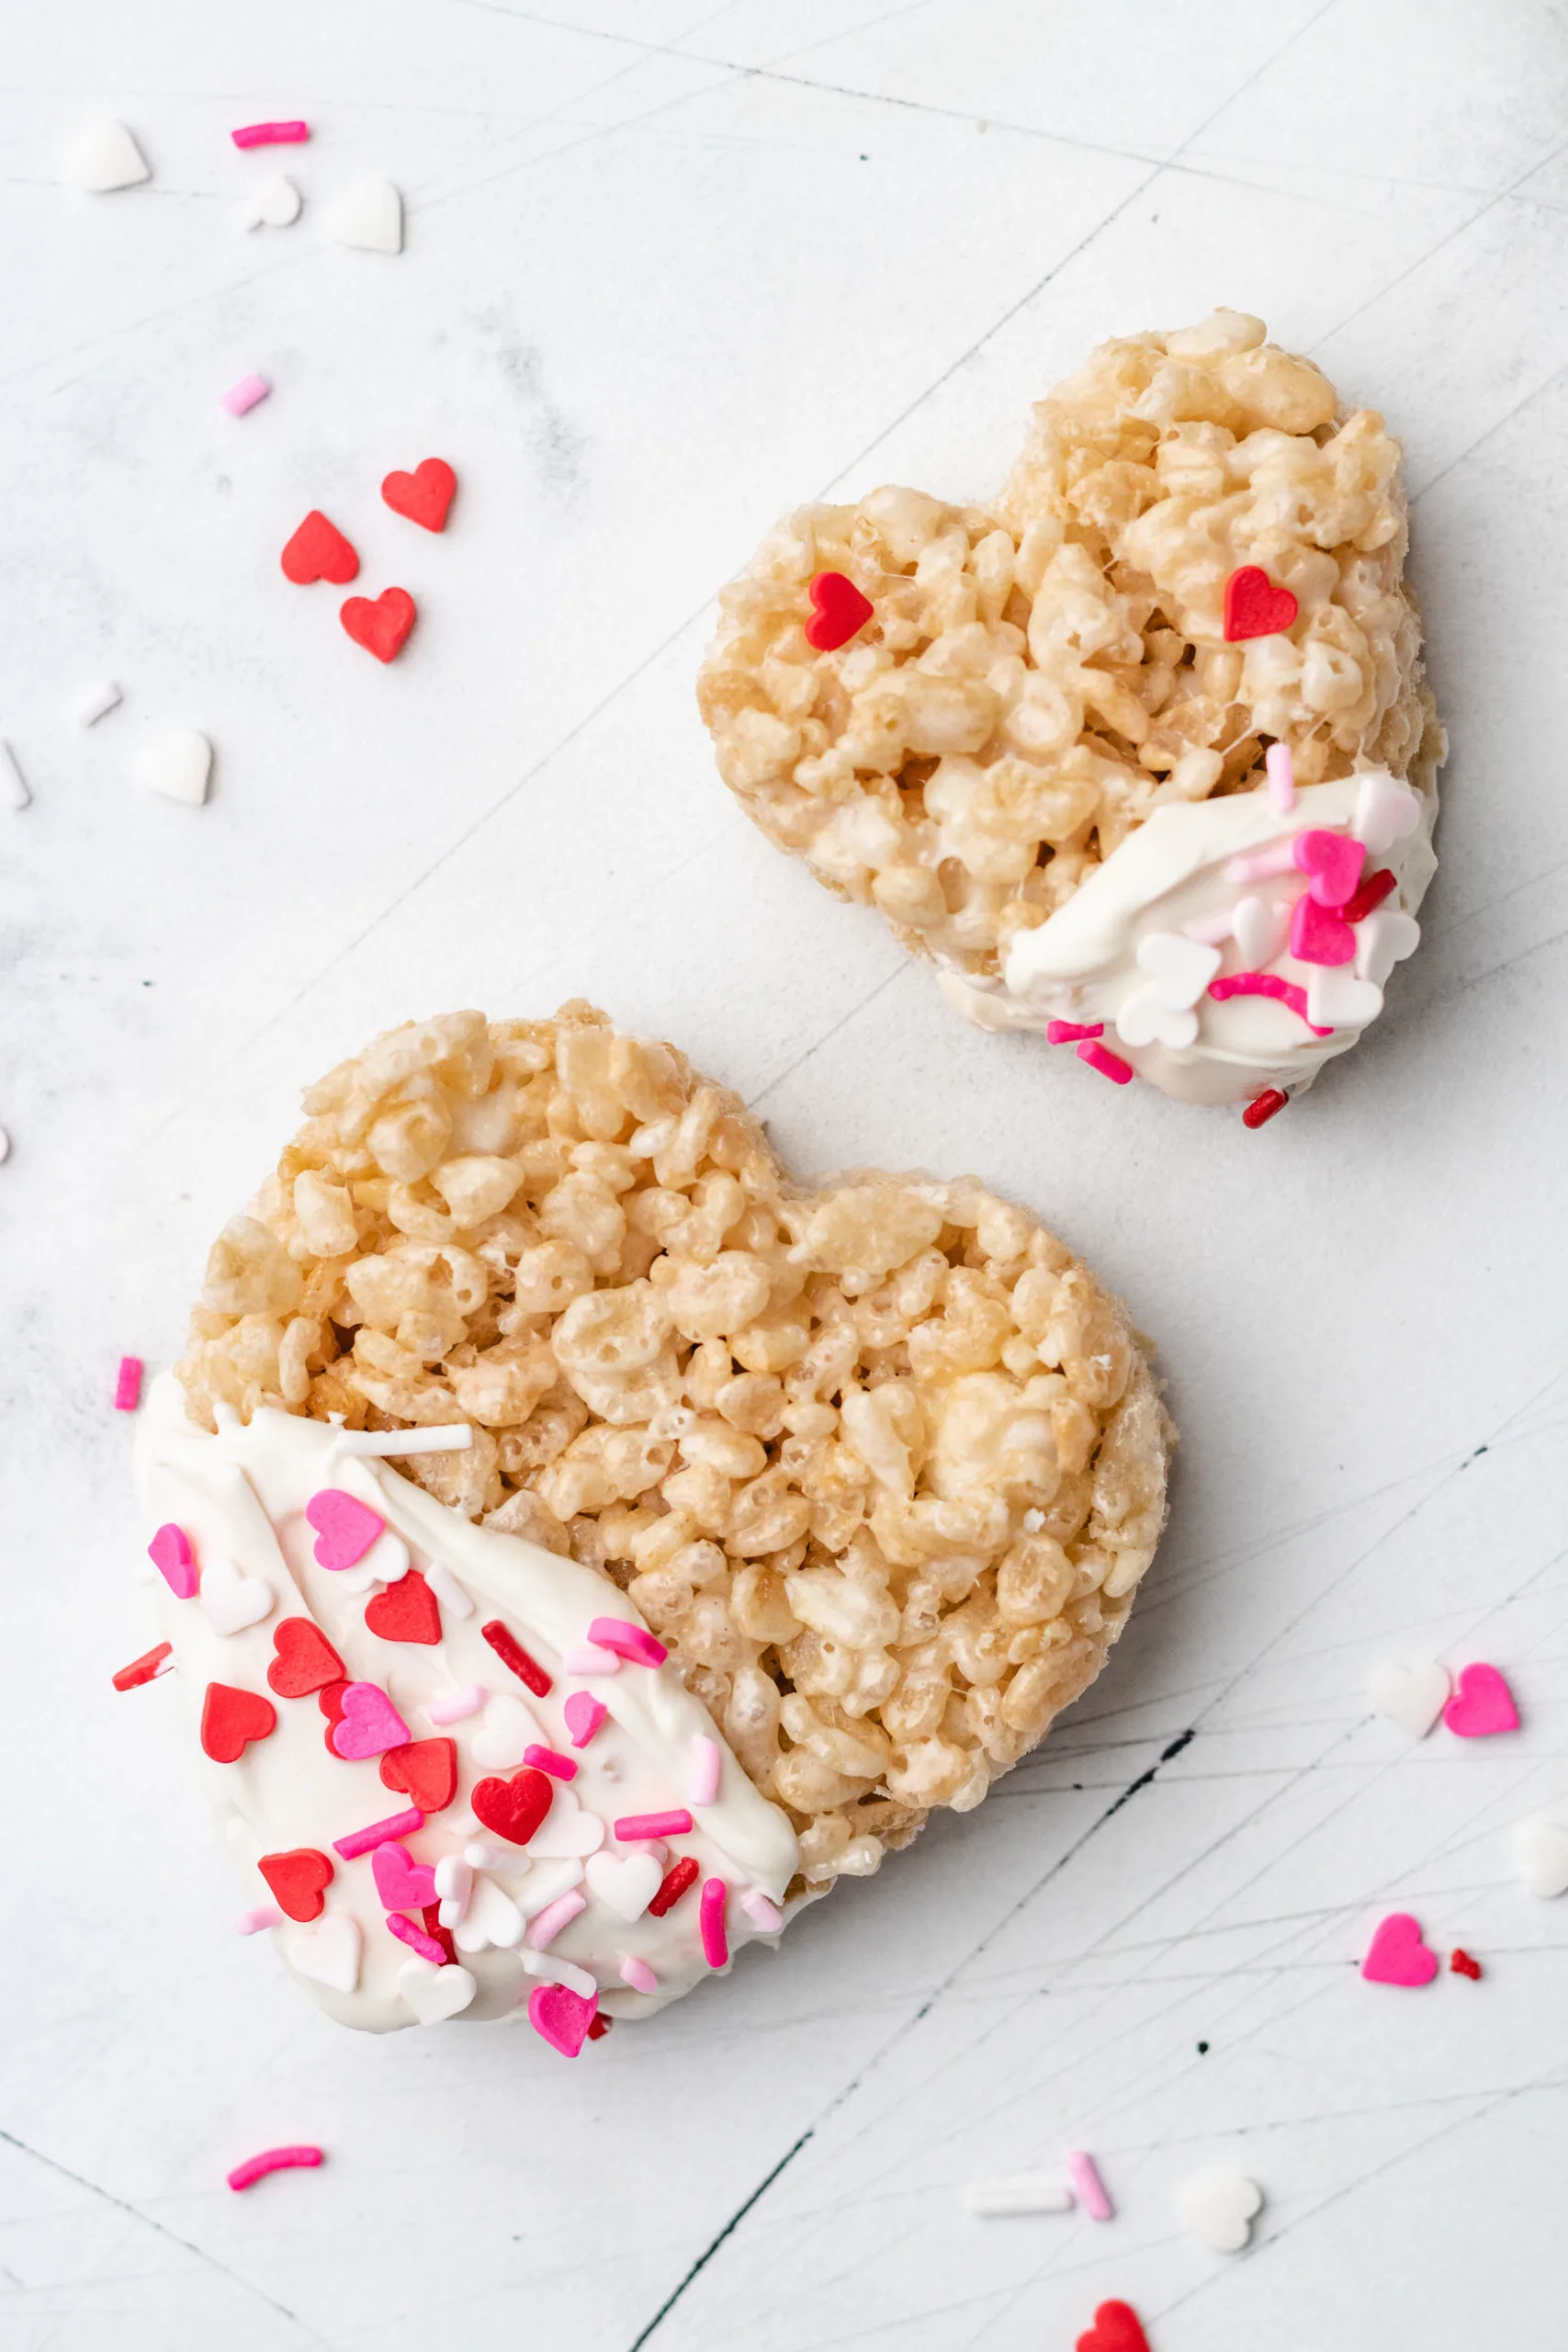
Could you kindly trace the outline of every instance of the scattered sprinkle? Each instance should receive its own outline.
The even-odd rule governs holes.
[[[1364,877],[1354,893],[1340,910],[1342,921],[1354,926],[1371,914],[1396,888],[1396,878],[1391,868],[1382,868]]]
[[[1183,935],[1205,944],[1220,945],[1232,935],[1235,922],[1234,910],[1228,908],[1221,908],[1211,915],[1196,918],[1182,926]]]
[[[244,414],[269,396],[272,388],[268,379],[258,373],[252,373],[240,379],[220,397],[220,404],[229,414],[237,418]]]
[[[1427,1660],[1415,1665],[1387,1664],[1376,1669],[1371,1679],[1371,1694],[1376,1708],[1416,1738],[1425,1737],[1444,1710],[1450,1692],[1450,1679],[1446,1667]]]
[[[0,795],[10,808],[19,811],[30,805],[31,794],[12,746],[6,741],[0,741]]]
[[[1271,807],[1280,813],[1288,813],[1294,808],[1296,793],[1293,771],[1293,756],[1291,746],[1277,741],[1269,745],[1265,759],[1269,796]]]
[[[531,1743],[525,1748],[524,1762],[562,1781],[575,1780],[579,1768],[576,1761],[549,1747],[537,1743]]]
[[[583,1997],[597,1996],[597,1981],[590,1972],[564,1960],[550,1957],[540,1951],[525,1951],[520,1956],[525,1973],[544,1982],[560,1984]]]
[[[1098,1042],[1090,1040],[1077,1045],[1076,1051],[1079,1059],[1116,1084],[1126,1085],[1134,1074],[1132,1066]]]
[[[1417,1920],[1411,1915],[1397,1912],[1385,1917],[1376,1928],[1359,1971],[1366,1981],[1416,1988],[1429,1984],[1438,1972],[1438,1955],[1424,1943]]]
[[[1476,1981],[1483,1976],[1482,1965],[1461,1948],[1456,1948],[1450,1955],[1450,1972]]]
[[[528,2019],[536,2031],[563,2056],[576,2057],[588,2035],[597,2007],[596,1996],[591,2000],[579,1996],[565,1986],[552,1984],[538,1985],[531,1992],[527,2006]]]
[[[466,1590],[447,1569],[438,1562],[431,1561],[424,1571],[426,1581],[441,1605],[459,1621],[465,1621],[474,1613],[474,1603]]]
[[[395,254],[402,251],[402,202],[399,191],[389,181],[379,177],[366,177],[352,186],[325,209],[322,218],[323,233],[330,241],[355,249]]]
[[[228,2185],[233,2191],[243,2191],[270,2173],[284,2169],[319,2167],[324,2161],[323,2151],[315,2145],[294,2145],[275,2148],[259,2154],[237,2166],[227,2175]]]
[[[1242,2250],[1249,2240],[1251,2222],[1262,2208],[1263,2193],[1257,2184],[1231,2166],[1215,2166],[1191,2176],[1178,2187],[1174,2200],[1177,2216],[1213,2248],[1229,2253]]]
[[[310,510],[286,543],[278,560],[284,574],[293,584],[307,585],[323,579],[334,585],[345,585],[358,575],[359,561],[354,544],[319,510]],[[412,1451],[405,1442],[416,1432],[403,1431],[384,1433],[405,1441],[401,1446],[385,1448],[386,1453]],[[360,1434],[340,1430],[337,1442],[339,1450],[356,1451],[349,1440]],[[427,1435],[423,1430],[417,1433],[422,1440]]]
[[[418,1955],[438,1968],[446,1965],[446,1953],[442,1945],[401,1913],[389,1911],[384,1923],[391,1933]]]
[[[1097,2307],[1093,2326],[1077,2338],[1076,2352],[1150,2352],[1148,2342],[1139,2319],[1131,2306],[1121,2301],[1109,2301]]]
[[[584,1691],[573,1691],[566,1700],[563,1711],[571,1746],[580,1749],[588,1746],[606,1719],[607,1710],[602,1702]]]
[[[246,201],[242,210],[243,224],[248,232],[263,226],[286,227],[298,220],[302,206],[301,194],[296,183],[285,174],[276,175]]]
[[[579,1890],[572,1888],[564,1893],[537,1914],[528,1928],[527,1941],[534,1951],[544,1951],[558,1934],[586,1908],[586,1899]]]
[[[466,1451],[473,1445],[472,1425],[465,1422],[393,1430],[337,1430],[333,1449],[336,1453],[378,1458],[395,1458],[414,1454]]]
[[[613,1825],[614,1835],[619,1842],[633,1843],[645,1839],[661,1839],[690,1834],[694,1826],[693,1816],[687,1809],[680,1808],[660,1813],[619,1817]]]
[[[235,1921],[236,1931],[246,1938],[268,1930],[282,1924],[285,1915],[276,1905],[264,1905],[241,1912]]]
[[[1532,1816],[1514,1826],[1511,1845],[1513,1862],[1527,1890],[1540,1899],[1551,1900],[1568,1891],[1568,1827],[1546,1816]]]
[[[381,487],[382,500],[392,511],[434,533],[443,532],[457,488],[457,478],[451,465],[439,458],[423,459],[412,473],[394,471],[384,478]]]
[[[176,1597],[185,1600],[192,1598],[197,1590],[198,1579],[191,1546],[184,1530],[175,1523],[166,1522],[158,1529],[147,1548],[150,1556]]]
[[[1055,1045],[1098,1039],[1103,1035],[1104,1023],[1083,1024],[1053,1019],[1047,1023],[1046,1037],[1048,1044]]]
[[[661,1918],[695,1883],[699,1874],[699,1868],[695,1860],[688,1855],[676,1862],[666,1874],[657,1893],[647,1905],[649,1916]]]
[[[874,616],[874,606],[844,573],[826,570],[815,575],[808,583],[808,595],[815,611],[804,628],[808,643],[817,650],[832,651],[850,642]]]
[[[201,806],[208,797],[213,756],[212,745],[207,736],[193,728],[172,728],[142,747],[134,763],[135,780],[143,789],[189,806]]]
[[[385,1530],[387,1523],[383,1516],[352,1494],[341,1488],[323,1488],[311,1496],[305,1508],[305,1518],[317,1533],[312,1555],[321,1569],[336,1574],[355,1565]]]
[[[1224,635],[1228,643],[1284,632],[1293,625],[1299,612],[1298,600],[1292,592],[1274,583],[1260,565],[1244,565],[1233,571],[1224,585]]]
[[[722,1767],[722,1754],[716,1740],[703,1735],[696,1735],[693,1740],[692,1781],[690,1801],[693,1805],[699,1808],[713,1805],[717,1796]]]
[[[66,161],[67,183],[84,191],[95,193],[110,192],[144,182],[151,177],[150,169],[131,132],[118,121],[105,117],[84,128],[72,148]]]
[[[1509,1686],[1499,1670],[1488,1663],[1474,1663],[1460,1669],[1453,1692],[1443,1710],[1444,1723],[1457,1736],[1467,1738],[1488,1736],[1518,1729],[1519,1717]]]
[[[73,707],[73,716],[76,726],[85,730],[118,706],[122,698],[121,690],[116,683],[107,680],[83,693]]]
[[[597,2010],[587,2030],[587,2040],[596,2041],[605,2037],[612,2030],[614,2018]]]
[[[1265,1125],[1287,1106],[1290,1099],[1289,1094],[1280,1089],[1271,1088],[1263,1091],[1248,1103],[1243,1113],[1243,1124],[1248,1130],[1256,1130]]]
[[[1090,2218],[1098,2222],[1107,2222],[1113,2217],[1114,2208],[1092,2156],[1084,2150],[1067,2151],[1066,2161],[1068,2176],[1078,2202]]]
[[[172,1669],[172,1645],[164,1640],[115,1673],[112,1678],[113,1688],[118,1691],[125,1691],[145,1684]]]
[[[1224,880],[1235,883],[1245,883],[1274,877],[1294,871],[1293,840],[1293,836],[1259,852],[1236,856],[1228,861],[1224,870]]]
[[[715,1877],[704,1882],[699,1907],[699,1928],[705,1958],[710,1969],[720,1969],[727,1965],[729,1956],[726,1920],[728,1884],[723,1879]]]
[[[424,1815],[419,1808],[410,1808],[333,1840],[334,1850],[344,1860],[352,1859],[385,1843],[412,1833],[423,1826]]]
[[[964,2209],[976,2216],[998,2217],[1071,2211],[1075,2201],[1071,2188],[1055,2177],[1047,2175],[1023,2175],[1003,2179],[966,2184],[959,2193]]]
[[[309,125],[301,119],[272,122],[260,122],[235,129],[231,133],[232,144],[244,151],[268,145],[301,143],[310,138]]]
[[[366,1681],[350,1681],[342,1691],[342,1713],[331,1731],[331,1743],[334,1753],[345,1760],[365,1760],[383,1754],[389,1748],[412,1744],[410,1731],[387,1693],[378,1686]]]
[[[498,1657],[535,1696],[542,1698],[553,1688],[552,1678],[514,1637],[500,1619],[489,1621],[480,1628],[482,1636]]]
[[[467,1719],[482,1709],[488,1702],[490,1694],[486,1687],[476,1683],[426,1702],[423,1712],[431,1723],[443,1726]]]
[[[784,1915],[777,1905],[760,1890],[752,1889],[740,1898],[740,1907],[749,1919],[763,1933],[775,1933],[781,1930],[784,1923]]]
[[[667,1647],[643,1628],[611,1616],[592,1619],[588,1629],[590,1642],[598,1646],[615,1652],[629,1662],[653,1668],[662,1666],[670,1656]]]
[[[1315,1027],[1309,1019],[1307,993],[1297,984],[1272,974],[1258,972],[1246,972],[1224,976],[1209,983],[1208,994],[1217,1001],[1224,1001],[1235,996],[1263,995],[1286,1004],[1319,1035],[1331,1034],[1329,1027]]]
[[[269,1737],[276,1726],[276,1712],[270,1702],[245,1689],[209,1681],[205,1693],[199,1729],[200,1747],[214,1760],[231,1763],[237,1761],[249,1743]]]
[[[142,1360],[128,1355],[119,1360],[114,1398],[114,1409],[130,1413],[139,1407],[143,1366]]]
[[[659,1980],[654,1971],[645,1961],[635,1955],[621,1955],[619,1964],[619,1973],[623,1981],[631,1988],[646,1995],[657,1991]]]
[[[611,1675],[619,1672],[621,1660],[615,1653],[592,1643],[585,1643],[570,1647],[563,1655],[563,1670],[575,1676],[589,1677]]]

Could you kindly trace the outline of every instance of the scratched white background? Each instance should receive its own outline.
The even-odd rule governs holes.
[[[0,62],[0,718],[35,794],[4,826],[6,1338],[4,1932],[0,1934],[0,2335],[26,2352],[517,2343],[589,2352],[1066,2352],[1104,2296],[1134,2302],[1156,2352],[1375,2352],[1561,2341],[1566,1903],[1535,1904],[1511,1880],[1509,1825],[1568,1793],[1564,1418],[1562,560],[1568,495],[1568,34],[1552,0],[12,0]],[[977,1815],[952,1820],[677,2009],[564,2064],[524,2030],[344,2035],[231,1928],[239,1892],[204,1817],[169,1690],[113,1696],[108,1672],[149,1639],[111,1373],[122,1350],[168,1361],[210,1236],[271,1161],[302,1082],[391,1021],[460,1003],[538,1013],[581,991],[742,1088],[802,1170],[863,1160],[978,1170],[1058,1221],[1158,1336],[1185,1439],[1168,1540],[1112,1670]],[[786,502],[890,479],[973,496],[998,484],[1032,401],[1105,334],[1185,322],[1221,300],[1259,311],[1405,436],[1433,672],[1454,741],[1426,944],[1361,1052],[1263,1134],[959,1025],[872,918],[839,907],[761,842],[716,784],[691,695],[711,595]],[[1367,1703],[1375,1663],[1430,1655],[1504,1663],[1528,1716],[1517,1738],[1413,1746]],[[276,550],[314,503],[422,606],[417,636],[389,672],[347,643],[331,590],[288,587]],[[1069,2143],[1098,2151],[1120,2216],[976,2223],[957,2207],[966,2178],[1051,2164]],[[1174,2222],[1171,2191],[1199,2162],[1227,2158],[1268,2190],[1255,2249],[1219,2256]],[[1401,1995],[1356,1975],[1370,1923],[1402,1905],[1487,1972]],[[318,203],[367,170],[406,192],[408,250],[394,261],[323,245]],[[131,123],[156,170],[151,187],[90,199],[60,185],[71,133],[101,110]],[[137,747],[167,722],[200,725],[219,747],[213,798],[193,813],[130,783]],[[379,505],[380,475],[436,451],[459,469],[460,505],[437,540]],[[317,2138],[331,2165],[233,2198],[221,2176],[257,2146]],[[308,195],[298,227],[244,234],[239,201],[281,164]],[[230,126],[301,112],[310,147],[243,158]],[[88,737],[68,722],[74,695],[107,673],[127,700]],[[258,367],[277,389],[241,424],[216,396]]]

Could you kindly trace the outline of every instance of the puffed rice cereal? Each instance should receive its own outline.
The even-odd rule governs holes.
[[[784,517],[728,590],[698,690],[723,779],[763,831],[841,897],[878,907],[906,945],[936,962],[949,999],[986,1027],[1110,1023],[1136,998],[1115,1051],[1171,1093],[1243,1101],[1261,1084],[1303,1085],[1376,1013],[1389,966],[1414,944],[1412,915],[1433,865],[1429,844],[1444,740],[1422,673],[1419,613],[1404,574],[1407,536],[1398,445],[1372,410],[1348,411],[1314,363],[1267,343],[1261,321],[1224,310],[1193,329],[1109,342],[1035,409],[1023,452],[995,504],[961,507],[910,489],[879,488],[852,505],[807,505]],[[1274,991],[1198,1001],[1167,983],[1158,1013],[1136,952],[1148,934],[1186,931],[1224,950],[1224,977],[1247,965],[1306,991],[1314,964],[1243,916],[1238,955],[1223,922],[1247,888],[1224,871],[1237,854],[1311,828],[1353,833],[1377,863],[1381,839],[1358,818],[1359,781],[1372,773],[1404,789],[1393,867],[1400,888],[1376,934],[1358,933],[1357,996],[1338,980],[1319,987],[1326,1046]],[[1226,635],[1226,581],[1250,566],[1296,601],[1290,625],[1233,642]],[[826,651],[808,638],[814,580],[841,574],[874,608],[863,627]],[[1265,797],[1269,746],[1289,749],[1295,805]]]
[[[307,1091],[307,1119],[253,1205],[218,1237],[179,1373],[190,1420],[209,1430],[268,1407],[361,1430],[471,1423],[469,1449],[412,1455],[392,1465],[458,1513],[602,1572],[664,1644],[755,1787],[785,1812],[800,1843],[795,1896],[873,1871],[939,1806],[971,1809],[1098,1673],[1153,1555],[1163,1521],[1170,1430],[1144,1348],[1119,1305],[1036,1218],[974,1181],[857,1172],[809,1188],[790,1182],[738,1097],[698,1075],[672,1046],[620,1035],[588,1004],[536,1023],[459,1012],[393,1030]]]

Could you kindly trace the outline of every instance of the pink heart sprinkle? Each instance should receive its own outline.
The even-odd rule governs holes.
[[[572,1691],[565,1702],[563,1711],[571,1744],[576,1748],[586,1747],[606,1718],[608,1710],[602,1702],[586,1691]]]
[[[561,2054],[572,2059],[579,2054],[598,2007],[597,1995],[586,1998],[559,1984],[540,1984],[530,1993],[527,2016],[536,2031]]]
[[[197,1591],[198,1578],[189,1541],[182,1528],[175,1523],[165,1523],[157,1530],[148,1548],[148,1553],[175,1596],[183,1600],[192,1598]]]
[[[351,1682],[344,1690],[342,1716],[332,1731],[332,1744],[338,1756],[347,1760],[360,1760],[375,1757],[410,1742],[412,1736],[386,1692],[373,1683]]]
[[[1397,1913],[1386,1917],[1377,1927],[1360,1968],[1365,1980],[1404,1986],[1420,1986],[1431,1982],[1438,1971],[1438,1956],[1424,1943],[1418,1923],[1410,1914]]]
[[[1466,1666],[1457,1677],[1455,1689],[1443,1710],[1443,1721],[1452,1732],[1464,1738],[1485,1736],[1518,1729],[1519,1716],[1508,1685],[1498,1669],[1484,1662]]]
[[[345,1490],[329,1488],[316,1492],[306,1507],[306,1518],[318,1533],[313,1554],[320,1566],[330,1571],[340,1571],[354,1566],[385,1529],[385,1519]]]
[[[1318,966],[1337,966],[1352,961],[1356,951],[1354,930],[1331,910],[1322,905],[1310,890],[1298,899],[1292,910],[1290,934],[1290,952],[1300,961]]]
[[[434,1868],[415,1862],[401,1844],[390,1842],[378,1845],[374,1851],[372,1866],[376,1886],[385,1910],[421,1910],[437,1901]]]
[[[1314,828],[1297,835],[1292,842],[1292,861],[1296,867],[1308,875],[1312,898],[1324,907],[1337,908],[1352,899],[1366,859],[1366,845],[1354,838]]]
[[[591,1621],[587,1636],[591,1643],[617,1654],[627,1661],[656,1669],[666,1661],[669,1654],[667,1647],[643,1628],[615,1618],[601,1617]]]

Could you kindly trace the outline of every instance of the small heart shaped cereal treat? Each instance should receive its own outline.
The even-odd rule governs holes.
[[[626,1036],[578,1003],[546,1023],[453,1014],[398,1029],[309,1091],[309,1123],[249,1213],[219,1238],[184,1363],[155,1385],[140,1421],[139,1476],[149,1524],[181,1532],[180,1560],[222,1561],[282,1598],[276,1616],[225,1634],[162,1581],[151,1585],[187,1689],[236,1685],[209,1726],[203,1771],[253,1857],[337,1856],[316,1934],[341,1918],[358,1934],[352,1982],[336,1942],[278,1941],[333,2016],[373,2029],[524,2012],[553,2050],[580,2051],[598,2017],[638,2017],[721,1973],[747,1941],[775,1943],[796,1907],[908,1846],[933,1808],[972,1809],[1095,1676],[1124,1623],[1162,1526],[1169,1431],[1147,1360],[1122,1308],[1036,1218],[974,1181],[872,1175],[794,1184],[741,1103],[666,1046]],[[1189,1018],[1214,951],[1172,933],[1137,967],[1161,1015]],[[378,1556],[399,1569],[372,1598],[353,1588]]]
[[[1326,910],[1350,865],[1386,854],[1401,914],[1414,916],[1435,866],[1430,842],[1444,739],[1423,679],[1418,614],[1404,580],[1406,530],[1399,448],[1373,411],[1346,412],[1316,366],[1267,343],[1260,321],[1224,310],[1193,329],[1111,341],[1036,408],[1022,455],[996,499],[969,506],[896,487],[787,514],[725,596],[698,693],[723,779],[764,831],[840,896],[879,909],[906,945],[933,963],[943,996],[977,1025],[1059,1036],[1116,1026],[1129,1058],[1081,1056],[1108,1076],[1126,1068],[1185,1100],[1247,1103],[1269,1087],[1299,1091],[1382,1011],[1381,995],[1315,1037],[1291,997],[1252,988],[1198,995],[1190,1023],[1121,1009],[1150,984],[1139,950],[1151,933],[1175,933],[1224,951],[1222,979],[1261,973],[1304,990],[1303,956],[1273,924],[1237,911],[1269,876]],[[1320,844],[1314,867],[1292,857],[1302,836]],[[1289,792],[1268,783],[1270,747]]]

